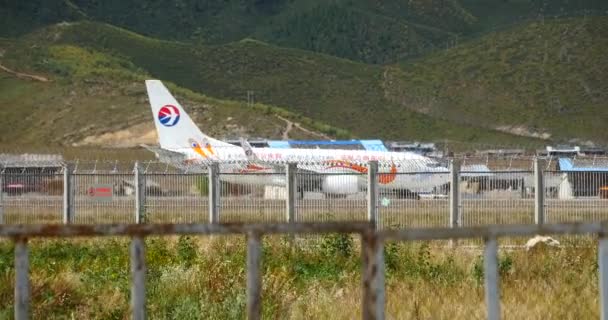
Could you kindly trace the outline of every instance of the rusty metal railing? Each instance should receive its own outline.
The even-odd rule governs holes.
[[[156,224],[86,225],[0,225],[0,237],[12,238],[15,243],[15,292],[14,301],[15,319],[28,319],[30,294],[28,270],[29,268],[27,238],[44,237],[82,237],[105,236],[128,236],[132,238],[131,247],[131,269],[133,281],[131,287],[131,304],[133,319],[146,319],[145,278],[146,270],[144,237],[154,235],[216,235],[247,234],[247,313],[249,319],[260,319],[262,311],[261,296],[262,283],[260,270],[263,236],[271,234],[336,233],[358,234],[361,238],[362,276],[362,319],[384,319],[385,295],[383,247],[385,241],[452,240],[471,238],[483,238],[486,245],[484,251],[484,270],[487,312],[488,319],[500,319],[500,304],[497,239],[501,237],[569,234],[576,235],[587,234],[599,236],[599,278],[601,319],[608,320],[608,223],[584,223],[529,225],[509,225],[457,228],[441,228],[398,230],[377,230],[373,223],[352,223],[234,224],[172,224],[168,225]]]

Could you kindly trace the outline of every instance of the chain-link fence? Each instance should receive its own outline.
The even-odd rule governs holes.
[[[297,185],[295,199],[295,220],[298,222],[324,222],[347,221],[365,221],[367,216],[367,200],[364,185],[366,177],[364,174],[356,173],[338,174],[340,173],[328,173],[298,172],[295,180]]]
[[[63,174],[55,172],[35,172],[31,171],[21,172],[13,172],[9,171],[3,173],[0,178],[1,182],[2,190],[0,194],[0,208],[1,218],[5,224],[24,224],[47,223],[61,223],[62,219],[63,201]]]
[[[274,173],[220,173],[220,222],[254,222],[265,223],[285,221],[286,204],[285,179],[284,174]]]
[[[439,161],[434,167],[424,163],[417,164],[392,162],[369,170],[371,162],[356,164],[344,162],[330,164],[315,162],[293,164],[290,171],[286,163],[232,161],[226,164],[219,164],[213,173],[205,166],[179,168],[152,162],[138,163],[137,167],[111,162],[67,164],[53,169],[4,170],[0,175],[1,180],[0,217],[5,224],[52,223],[98,224],[103,223],[206,223],[242,222],[253,223],[282,222],[374,221],[381,228],[449,227],[507,224],[556,223],[578,221],[599,221],[608,218],[608,171],[601,159],[574,159],[567,163],[561,160],[533,161],[529,159],[466,158],[453,160],[451,165]],[[545,191],[537,195],[536,189],[539,185]]]
[[[534,199],[530,190],[533,185],[533,172],[527,171],[507,171],[479,172],[470,171],[460,173],[460,213],[463,226],[474,226],[494,224],[525,224],[534,222]]]
[[[449,175],[444,173],[425,172],[427,173],[400,173],[396,174],[395,179],[405,185],[413,185],[408,189],[386,189],[380,188],[378,199],[378,208],[380,224],[383,228],[403,228],[426,227],[445,227],[449,226],[449,216],[450,211],[449,202]],[[377,185],[388,184],[389,177],[385,174],[379,173],[377,179]]]

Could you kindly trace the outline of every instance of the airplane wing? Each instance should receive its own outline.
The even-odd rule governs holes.
[[[253,151],[252,146],[243,138],[239,138],[241,146],[245,153],[247,159],[249,163],[248,167],[253,166],[258,168],[269,169],[276,173],[280,173],[285,172],[284,166],[278,164],[274,164],[260,160],[257,156]]]
[[[205,173],[207,169],[204,163],[200,162],[196,163],[192,163],[185,154],[164,149],[157,147],[149,146],[144,144],[140,144],[140,146],[154,153],[161,162],[169,164],[174,167],[178,169],[182,170],[186,172],[197,173]]]

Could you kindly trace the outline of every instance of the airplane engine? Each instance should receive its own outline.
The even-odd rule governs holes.
[[[359,191],[358,178],[356,175],[331,175],[324,178],[322,182],[322,191],[327,194],[338,195],[348,195],[357,193]]]

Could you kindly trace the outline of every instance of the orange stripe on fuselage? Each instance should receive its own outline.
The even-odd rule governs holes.
[[[341,160],[330,160],[325,162],[330,165],[326,168],[343,168],[348,169],[364,174],[368,172],[368,168],[364,166],[355,164],[347,161]],[[390,173],[383,173],[378,175],[378,180],[380,184],[388,184],[392,182],[396,179],[397,169],[396,165],[393,163],[391,167]]]
[[[394,163],[392,166],[390,172],[391,173],[380,174],[378,179],[380,184],[388,184],[392,182],[396,179],[397,172],[397,168]]]
[[[200,155],[204,158],[208,158],[207,154],[206,154],[200,146],[195,146],[197,147],[193,147],[193,149],[196,153]]]
[[[330,160],[325,162],[330,165],[326,168],[343,168],[353,170],[360,173],[367,173],[368,171],[367,167],[355,164],[347,161],[341,160]]]
[[[189,143],[191,148],[198,154],[204,158],[208,158],[208,156],[204,151],[200,144],[196,140],[192,139],[189,139]]]
[[[240,170],[240,173],[248,173],[261,171],[270,169],[265,167],[264,167],[254,164],[248,164],[246,167],[246,168]]]
[[[214,155],[215,153],[211,145],[212,144],[207,144],[206,149],[211,155]]]

